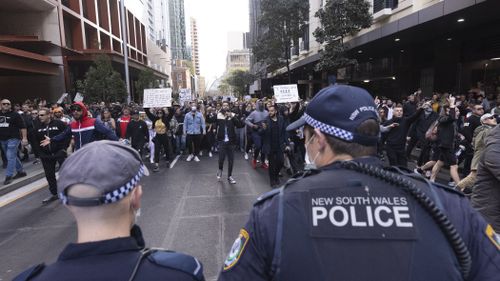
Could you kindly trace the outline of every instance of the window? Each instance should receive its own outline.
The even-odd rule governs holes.
[[[373,3],[373,12],[374,14],[384,9],[388,8],[393,9],[397,8],[398,4],[398,0],[374,0]]]

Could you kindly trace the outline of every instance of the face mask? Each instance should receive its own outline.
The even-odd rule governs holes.
[[[319,150],[318,152],[315,156],[312,161],[310,160],[307,147],[311,142],[313,139],[315,135],[313,135],[310,139],[305,145],[305,165],[304,169],[307,170],[312,170],[317,169],[317,167],[315,163],[315,161],[319,155]]]
[[[197,108],[193,106],[192,108],[191,106],[191,111],[195,112]]]
[[[429,113],[432,112],[433,109],[429,107],[427,108],[425,108],[425,112]]]
[[[134,210],[134,221],[132,225],[134,225],[138,220],[141,215],[141,208],[138,208],[140,209]]]

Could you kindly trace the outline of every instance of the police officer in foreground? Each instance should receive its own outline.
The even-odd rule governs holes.
[[[70,156],[61,167],[58,183],[58,192],[61,199],[75,217],[78,229],[78,242],[67,245],[55,263],[49,266],[41,264],[31,268],[19,275],[14,280],[121,280],[204,280],[202,264],[193,257],[173,252],[146,248],[140,229],[134,222],[141,206],[142,188],[139,182],[141,178],[149,173],[137,152],[132,148],[116,142],[108,141],[100,141],[88,144]]]
[[[242,228],[225,261],[219,280],[385,280],[500,280],[500,250],[499,237],[477,212],[472,209],[468,201],[460,192],[429,182],[415,174],[393,168],[384,169],[380,160],[376,158],[379,127],[376,108],[372,97],[364,89],[348,86],[334,85],[319,92],[309,104],[302,118],[287,128],[292,131],[304,125],[306,162],[317,167],[293,178],[283,187],[261,196],[255,204],[247,224]]]

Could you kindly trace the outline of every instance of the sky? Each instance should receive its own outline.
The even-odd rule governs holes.
[[[197,22],[199,43],[200,67],[202,76],[206,77],[208,87],[215,78],[221,76],[225,70],[227,50],[227,32],[234,31],[248,32],[249,28],[249,0],[185,0],[186,31],[187,35],[188,45],[190,45],[190,24],[189,17],[195,18]]]

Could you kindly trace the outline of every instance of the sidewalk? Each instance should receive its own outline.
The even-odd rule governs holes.
[[[34,158],[30,158],[29,162],[23,162],[23,167],[28,176],[18,179],[14,180],[13,182],[7,185],[3,185],[3,183],[5,176],[6,169],[0,169],[0,196],[10,192],[14,190],[29,184],[42,178],[46,176],[45,175],[41,162],[33,166]]]

